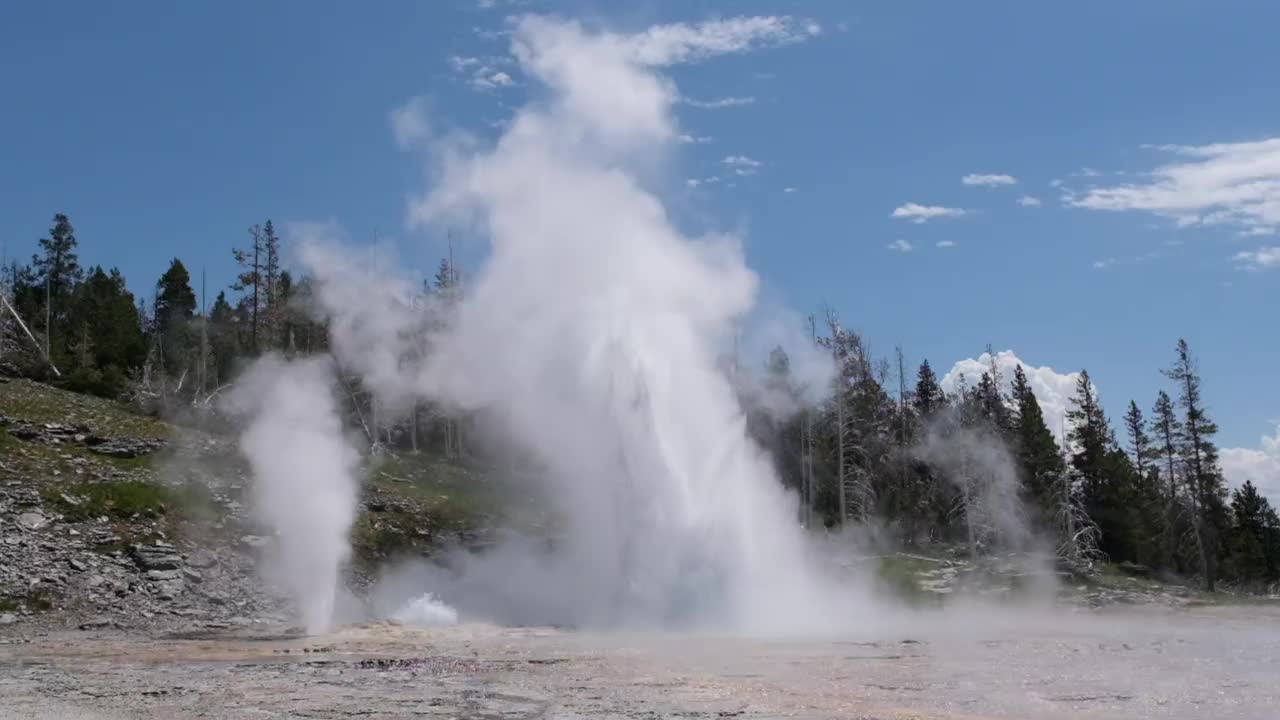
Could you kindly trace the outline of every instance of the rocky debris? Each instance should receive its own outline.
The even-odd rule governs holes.
[[[90,437],[84,442],[90,451],[100,455],[124,459],[132,459],[151,454],[163,449],[166,445],[165,441],[153,439],[122,439],[118,438],[108,439]]]
[[[48,524],[48,519],[42,514],[38,512],[26,512],[17,516],[15,521],[20,528],[31,531],[38,530]]]
[[[89,426],[84,424],[48,423],[34,423],[6,416],[0,415],[0,427],[5,427],[10,436],[28,442],[49,446],[61,446],[71,444],[78,444],[99,455],[129,459],[151,454],[164,449],[167,444],[164,440],[152,438],[109,438],[95,435]]]
[[[129,553],[132,558],[143,571],[176,571],[182,567],[182,559],[176,548],[171,544],[158,540],[151,544],[141,545],[137,544],[130,546]]]

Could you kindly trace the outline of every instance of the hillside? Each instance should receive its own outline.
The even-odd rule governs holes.
[[[24,380],[0,383],[0,625],[130,625],[172,622],[216,627],[282,620],[288,616],[282,598],[261,583],[255,570],[273,542],[248,512],[250,478],[231,438],[193,430],[134,413],[125,405]],[[365,467],[363,502],[352,535],[354,550],[350,582],[359,587],[376,563],[403,554],[427,554],[447,541],[475,542],[504,507],[493,484],[476,471],[432,458],[383,455]]]

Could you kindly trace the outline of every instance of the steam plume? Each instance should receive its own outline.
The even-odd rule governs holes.
[[[655,159],[676,145],[675,86],[610,35],[591,35],[575,23],[529,16],[516,25],[512,50],[525,74],[546,86],[549,96],[520,110],[493,147],[441,139],[435,143],[438,183],[409,209],[413,223],[469,223],[491,241],[488,261],[473,277],[451,323],[416,370],[388,362],[369,367],[370,357],[398,358],[416,321],[393,313],[368,324],[370,297],[350,289],[359,282],[324,243],[312,243],[304,254],[336,333],[334,346],[344,364],[367,367],[378,392],[430,398],[464,410],[491,410],[514,441],[538,456],[569,527],[554,555],[545,556],[517,543],[465,563],[463,576],[437,591],[445,601],[476,600],[498,618],[604,624],[718,621],[745,630],[795,623],[823,597],[804,551],[794,500],[783,491],[766,456],[746,437],[743,413],[716,359],[735,322],[752,308],[758,285],[734,237],[687,238],[672,224],[654,190]]]
[[[260,520],[276,532],[278,538],[271,568],[298,604],[308,633],[326,632],[332,622],[340,569],[350,553],[348,534],[354,520],[357,497],[356,467],[359,456],[347,441],[332,393],[332,369],[327,357],[289,363],[273,355],[258,360],[238,382],[228,401],[232,409],[252,417],[239,442],[251,465],[255,477],[253,507]]]

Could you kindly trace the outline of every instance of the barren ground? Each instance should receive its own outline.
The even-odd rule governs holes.
[[[345,627],[326,637],[300,638],[280,632],[147,637],[79,632],[57,633],[0,645],[0,716],[16,718],[448,718],[1125,718],[1275,718],[1280,694],[1280,614],[1272,609],[1208,608],[1192,610],[1065,613],[1050,617],[923,615],[912,633],[888,628],[839,639],[784,640],[598,635],[543,629],[503,629],[479,625],[425,628],[380,624]]]

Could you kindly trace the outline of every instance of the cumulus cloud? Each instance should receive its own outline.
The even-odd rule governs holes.
[[[415,146],[429,139],[431,133],[429,124],[427,119],[428,107],[426,99],[422,97],[414,97],[401,106],[392,110],[390,114],[390,121],[394,138],[400,147],[405,148]]]
[[[1242,251],[1233,256],[1233,261],[1242,269],[1254,271],[1275,268],[1280,268],[1280,246],[1271,246],[1269,247],[1261,247],[1252,251]]]
[[[1043,203],[1039,198],[1032,196],[1022,196],[1016,201],[1020,206],[1027,207],[1041,207]]]
[[[1048,366],[1037,367],[1023,361],[1011,350],[996,352],[995,363],[1000,374],[1004,391],[1010,393],[1015,368],[1021,364],[1034,394],[1042,409],[1046,423],[1060,445],[1063,441],[1062,434],[1067,411],[1071,406],[1070,400],[1074,395],[1079,372],[1061,373]],[[946,392],[953,393],[959,389],[962,377],[969,387],[976,385],[983,373],[991,371],[991,355],[984,353],[977,358],[958,361],[943,378],[940,384]]]
[[[1007,174],[969,174],[962,177],[961,181],[963,185],[972,186],[984,186],[991,187],[1017,184],[1017,178]]]
[[[909,242],[903,239],[899,239],[885,246],[889,249],[903,253],[907,253],[912,251],[915,247]]]
[[[945,217],[957,217],[965,215],[969,212],[963,209],[938,206],[927,206],[909,202],[893,210],[892,218],[907,219],[914,223],[921,224],[933,219]]]
[[[685,104],[702,109],[720,109],[755,104],[756,98],[752,96],[730,96],[708,100],[701,100],[687,97],[682,99]]]
[[[762,165],[762,163],[749,157],[741,155],[731,155],[723,158],[722,163],[733,172],[738,175],[743,176],[756,174]]]
[[[1152,148],[1177,158],[1142,175],[1148,179],[1142,182],[1088,188],[1080,193],[1068,192],[1063,200],[1069,205],[1092,210],[1147,212],[1172,219],[1178,226],[1209,225],[1231,226],[1249,235],[1271,233],[1280,228],[1280,137],[1260,141],[1212,144],[1197,146],[1165,145]]]
[[[1220,460],[1224,475],[1232,487],[1239,487],[1246,481],[1250,481],[1275,505],[1280,506],[1280,423],[1277,422],[1274,436],[1262,436],[1259,449],[1245,448],[1225,448],[1220,451]]]

